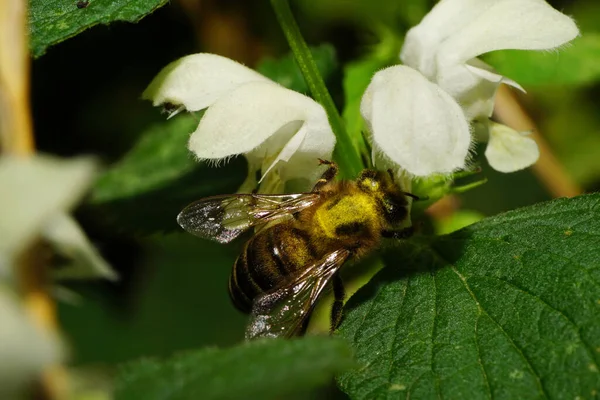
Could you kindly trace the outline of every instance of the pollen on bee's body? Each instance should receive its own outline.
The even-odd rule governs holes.
[[[332,238],[338,238],[337,230],[339,226],[365,223],[372,219],[372,216],[377,213],[377,207],[372,196],[364,194],[355,194],[334,200],[330,207],[325,206],[318,209],[315,215],[315,219],[326,236]]]

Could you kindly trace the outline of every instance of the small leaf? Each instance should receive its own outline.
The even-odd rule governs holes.
[[[538,51],[529,51],[509,50],[492,52],[484,56],[484,60],[494,67],[500,73],[516,81],[523,86],[532,85],[584,85],[594,83],[600,79],[600,33],[587,33],[560,49],[546,52]]]
[[[297,64],[293,55],[291,53],[279,59],[267,58],[263,59],[257,67],[257,71],[285,87],[308,95],[309,89]],[[322,45],[310,48],[311,52],[316,63],[319,71],[324,80],[327,80],[337,68],[337,61],[334,47],[329,44],[322,44]]]
[[[578,398],[595,398],[600,392],[600,203],[600,193],[570,199],[561,199],[518,210],[487,219],[449,235],[435,238],[416,238],[385,259],[387,266],[349,301],[339,334],[353,342],[361,368],[341,375],[340,382],[343,389],[354,399],[401,397],[416,399],[445,398],[451,399]]]
[[[131,151],[119,162],[106,171],[94,185],[89,204],[96,207],[97,211],[105,211],[103,217],[111,218],[116,225],[124,229],[147,233],[177,229],[175,218],[184,206],[191,202],[210,195],[233,193],[242,182],[244,175],[244,162],[240,157],[220,168],[212,168],[205,164],[195,161],[187,148],[187,142],[190,133],[196,128],[198,121],[193,115],[182,115],[149,129]]]
[[[67,0],[31,0],[29,4],[30,8],[29,13],[30,47],[34,57],[39,57],[45,53],[48,47],[68,39],[97,24],[108,24],[115,21],[137,22],[143,17],[167,3],[167,0],[91,0],[87,1]]]
[[[328,382],[335,374],[347,369],[353,365],[351,350],[343,340],[326,337],[307,337],[302,339],[291,340],[275,339],[251,342],[227,349],[210,348],[186,353],[173,357],[165,361],[151,360],[144,360],[133,362],[123,366],[117,379],[115,399],[119,400],[138,399],[152,400],[199,399],[272,399],[299,392],[303,392]]]

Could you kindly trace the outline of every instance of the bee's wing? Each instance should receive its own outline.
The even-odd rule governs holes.
[[[249,324],[246,330],[246,339],[251,339],[263,337],[291,337],[301,332],[304,323],[309,316],[320,294],[326,285],[347,259],[350,254],[349,250],[341,249],[328,254],[318,262],[310,266],[299,275],[273,290],[259,296],[254,300]]]
[[[300,194],[272,195],[248,194],[226,195],[209,197],[192,203],[184,208],[177,217],[178,224],[188,232],[200,237],[215,240],[221,243],[228,243],[237,237],[248,228],[291,215],[314,204],[319,199],[319,195],[315,193],[302,193]]]

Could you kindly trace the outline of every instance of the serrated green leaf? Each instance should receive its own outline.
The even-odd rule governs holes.
[[[136,22],[149,13],[166,4],[168,0],[91,0],[87,1],[67,0],[30,0],[29,5],[29,18],[30,46],[33,57],[38,57],[44,54],[49,46],[56,44],[76,35],[97,24],[107,24],[116,21]]]
[[[309,89],[299,68],[294,57],[291,53],[278,59],[268,58],[261,60],[257,67],[257,71],[285,87],[308,95]],[[327,80],[337,68],[337,62],[336,53],[334,47],[329,44],[321,44],[320,46],[310,47],[315,62],[320,73],[324,80]]]
[[[446,236],[409,242],[399,251],[386,257],[386,267],[349,301],[339,333],[353,344],[361,368],[342,375],[339,381],[344,390],[354,399],[391,398],[431,399],[517,399],[552,398],[557,399],[596,398],[600,391],[600,193],[569,199],[560,199],[493,217]]]
[[[198,123],[198,117],[193,115],[182,115],[149,129],[129,153],[119,162],[107,170],[94,185],[89,202],[99,212],[105,217],[114,221],[116,225],[125,230],[134,230],[141,233],[166,232],[177,228],[175,217],[185,205],[200,198],[211,195],[233,193],[244,179],[244,161],[240,157],[220,168],[210,167],[204,163],[197,162],[186,147],[190,132],[194,131]]]
[[[545,52],[539,51],[523,51],[515,50],[495,51],[484,56],[484,60],[494,67],[498,72],[516,81],[522,85],[584,85],[594,83],[600,79],[600,33],[588,33],[576,39],[567,46],[558,50]]]
[[[203,399],[268,399],[281,398],[285,395],[305,391],[328,382],[335,374],[347,369],[353,365],[352,352],[345,341],[327,337],[307,337],[294,340],[273,339],[247,343],[228,349],[209,348],[176,356],[166,361],[148,360],[133,362],[122,367],[117,380],[115,398],[119,400],[140,399],[150,400]]]

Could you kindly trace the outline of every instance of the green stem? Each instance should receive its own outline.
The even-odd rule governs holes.
[[[336,146],[334,152],[334,159],[338,163],[342,177],[354,179],[364,167],[360,154],[355,147],[345,127],[344,122],[335,105],[318,70],[309,48],[303,38],[292,13],[287,0],[271,0],[272,6],[290,47],[311,92],[316,101],[320,103],[326,111],[330,125],[336,137]]]

